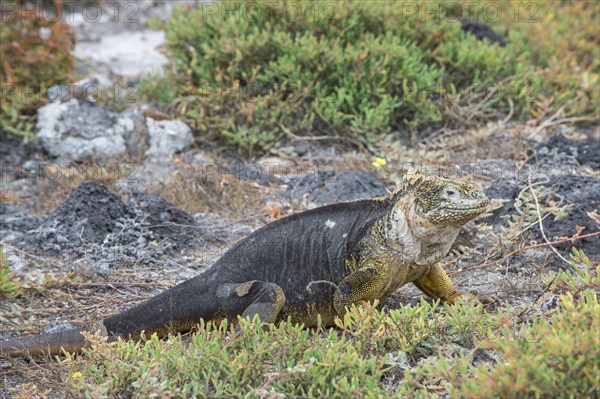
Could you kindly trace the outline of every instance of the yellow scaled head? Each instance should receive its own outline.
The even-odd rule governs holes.
[[[424,176],[410,170],[406,175],[404,181],[404,195],[409,195],[414,199],[416,215],[424,218],[434,225],[461,225],[471,220],[485,211],[488,205],[489,201],[483,192],[473,183],[461,178],[452,179],[436,176]]]

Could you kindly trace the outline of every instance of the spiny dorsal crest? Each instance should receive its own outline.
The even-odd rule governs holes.
[[[431,175],[427,176],[411,168],[406,173],[402,181],[398,184],[394,196],[394,200],[397,200],[409,194],[414,194],[421,195],[425,192],[435,192],[440,189],[449,184],[454,184],[462,188],[466,191],[469,191],[475,186],[465,177],[448,178],[435,175]]]

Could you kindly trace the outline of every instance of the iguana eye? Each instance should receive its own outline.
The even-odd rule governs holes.
[[[444,190],[444,194],[449,198],[457,198],[459,195],[459,191],[453,188],[447,188]]]

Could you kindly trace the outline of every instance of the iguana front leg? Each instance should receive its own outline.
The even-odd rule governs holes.
[[[335,292],[333,300],[333,304],[337,314],[341,316],[345,313],[345,306],[365,300],[370,299],[373,295],[379,289],[384,278],[380,270],[372,266],[368,266],[357,270],[344,278],[339,285]]]
[[[423,277],[412,282],[424,293],[433,299],[439,299],[445,303],[453,304],[461,295],[456,289],[453,283],[440,265],[434,265],[427,274]]]

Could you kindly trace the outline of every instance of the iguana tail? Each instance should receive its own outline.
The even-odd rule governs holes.
[[[49,333],[27,336],[20,338],[16,338],[0,342],[0,357],[11,357],[33,355],[56,355],[61,354],[63,349],[68,352],[77,352],[89,344],[81,333],[85,331],[92,333],[99,329],[80,327]],[[100,335],[106,335],[106,329],[100,328]]]
[[[153,333],[163,336],[171,332],[188,330],[198,323],[201,317],[208,321],[214,314],[216,289],[206,284],[204,275],[200,275],[184,282],[160,294],[141,303],[134,307],[100,321],[90,327],[82,327],[50,333],[22,337],[0,342],[0,357],[11,357],[32,355],[61,354],[63,350],[67,352],[77,352],[89,345],[82,333],[86,332],[95,333],[99,331],[101,336],[108,337],[110,341],[115,341],[117,337],[130,338],[137,338],[142,331],[149,335]]]

